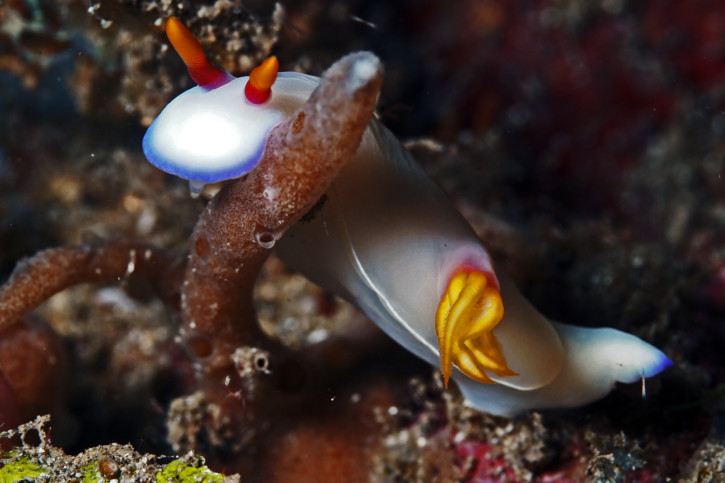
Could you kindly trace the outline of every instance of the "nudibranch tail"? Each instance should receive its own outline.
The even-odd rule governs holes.
[[[271,95],[271,88],[277,77],[279,66],[278,60],[275,56],[271,56],[258,66],[254,68],[250,74],[249,79],[244,89],[245,97],[252,103],[257,104],[261,104],[267,101]]]
[[[200,86],[205,87],[217,87],[227,82],[228,78],[227,74],[211,65],[207,59],[204,53],[201,45],[191,32],[175,17],[171,17],[167,20],[165,28],[167,36],[176,51],[182,59],[186,66],[192,79]]]
[[[454,364],[468,377],[482,383],[493,383],[485,371],[488,370],[499,376],[517,375],[508,366],[492,330],[503,319],[503,306],[498,289],[491,284],[485,274],[479,271],[461,271],[452,278],[436,312],[435,323],[436,333],[439,339],[441,366],[446,387]]]

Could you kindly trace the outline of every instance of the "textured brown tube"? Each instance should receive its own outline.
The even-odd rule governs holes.
[[[169,306],[182,308],[182,334],[193,355],[197,371],[196,389],[201,390],[213,421],[205,421],[205,428],[212,426],[220,443],[211,442],[209,451],[219,451],[222,458],[250,440],[278,416],[312,393],[303,391],[298,383],[319,357],[293,353],[268,338],[258,326],[252,300],[253,286],[274,242],[315,205],[343,165],[354,156],[375,107],[382,80],[382,67],[376,57],[368,53],[357,53],[345,57],[333,65],[324,75],[319,86],[300,109],[271,132],[260,164],[244,178],[230,182],[211,200],[197,224],[191,239],[190,256],[187,263],[146,245],[123,241],[99,242],[87,245],[46,250],[19,263],[10,280],[0,288],[0,329],[8,326],[48,297],[74,284],[89,282],[110,282],[136,278],[150,281],[154,289]],[[242,372],[245,354],[259,354],[251,370],[252,377]],[[232,357],[237,349],[241,349],[242,356]],[[9,413],[10,402],[4,402],[4,409]]]
[[[324,75],[320,85],[300,109],[271,132],[261,162],[247,177],[224,187],[211,201],[196,226],[191,241],[191,254],[182,291],[183,333],[188,340],[201,339],[212,342],[213,347],[206,347],[202,367],[208,372],[230,365],[229,356],[237,347],[269,343],[257,326],[251,298],[252,288],[262,264],[269,254],[269,246],[314,206],[339,170],[355,153],[375,107],[382,79],[382,66],[374,54],[357,53],[346,56],[334,64]]]
[[[46,299],[70,286],[81,283],[122,281],[135,278],[147,280],[151,283],[155,291],[164,301],[173,306],[178,298],[178,290],[184,266],[183,261],[149,245],[128,241],[100,241],[76,247],[63,247],[44,250],[19,262],[10,278],[0,289],[0,329],[6,328]]]

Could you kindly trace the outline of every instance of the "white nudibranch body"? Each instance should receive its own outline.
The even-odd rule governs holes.
[[[164,171],[199,184],[213,183],[242,176],[254,168],[262,156],[269,131],[285,117],[289,115],[306,100],[298,97],[296,93],[311,91],[318,84],[315,77],[295,73],[279,73],[275,85],[275,94],[264,104],[255,104],[245,99],[244,90],[249,77],[231,78],[220,86],[212,89],[200,86],[193,87],[180,95],[167,105],[147,130],[142,143],[144,153],[151,164]]]
[[[349,300],[405,348],[437,367],[440,363],[439,342],[434,324],[437,308],[453,276],[461,270],[481,271],[500,292],[504,310],[503,318],[492,331],[513,375],[488,374],[495,384],[484,384],[467,377],[455,365],[451,374],[471,407],[497,415],[513,415],[525,410],[584,405],[605,396],[617,382],[629,383],[653,376],[673,363],[659,350],[634,336],[612,329],[590,329],[550,322],[529,304],[505,275],[495,273],[492,261],[475,234],[443,193],[430,181],[396,138],[376,120],[372,119],[355,157],[344,166],[310,220],[300,222],[275,243],[277,251],[286,263],[315,282]],[[144,139],[144,150],[152,163],[183,178],[211,182],[239,176],[249,171],[261,156],[270,128],[305,102],[319,82],[315,77],[294,73],[280,73],[268,103],[250,106],[241,95],[247,78],[236,79],[217,89],[201,92],[194,88],[175,99],[154,122]],[[201,136],[196,124],[207,124],[211,118],[215,124],[212,137]]]

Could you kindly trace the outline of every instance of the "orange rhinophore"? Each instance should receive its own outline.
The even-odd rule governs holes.
[[[253,69],[250,75],[249,80],[245,87],[245,97],[251,102],[255,104],[261,104],[267,101],[271,94],[271,87],[274,83],[278,74],[279,66],[277,58],[273,56],[268,58],[261,64]]]
[[[187,67],[190,75],[195,82],[201,87],[222,83],[226,77],[225,73],[211,65],[205,56],[201,45],[191,32],[175,17],[171,17],[167,20],[165,29],[167,36],[174,48],[180,56]]]

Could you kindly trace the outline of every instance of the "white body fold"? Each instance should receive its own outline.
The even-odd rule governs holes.
[[[504,317],[494,330],[509,366],[518,376],[501,377],[489,374],[497,384],[484,384],[471,380],[455,368],[452,377],[458,384],[468,404],[482,411],[508,416],[533,408],[571,407],[589,403],[606,395],[617,381],[630,382],[654,375],[671,364],[662,352],[635,337],[613,329],[587,329],[549,322],[532,307],[505,276],[496,277],[490,258],[473,231],[442,192],[432,183],[393,135],[376,120],[372,120],[355,157],[341,171],[321,202],[308,219],[297,224],[278,243],[278,253],[288,266],[301,272],[313,281],[349,300],[404,347],[435,366],[440,364],[434,321],[437,306],[452,276],[462,267],[486,271],[499,284],[504,306]]]
[[[387,129],[373,120],[354,159],[348,162],[326,193],[327,197],[311,221],[299,223],[282,238],[277,251],[286,263],[320,285],[344,296],[364,312],[399,343],[431,364],[439,365],[438,341],[435,333],[434,318],[438,304],[452,276],[463,267],[494,274],[491,260],[470,227],[442,193],[425,175]],[[555,330],[514,290],[502,292],[506,323],[500,323],[494,330],[511,369],[520,375],[511,377],[491,376],[496,382],[519,389],[535,389],[552,381],[562,367],[562,347]],[[466,378],[456,369],[453,378]]]

